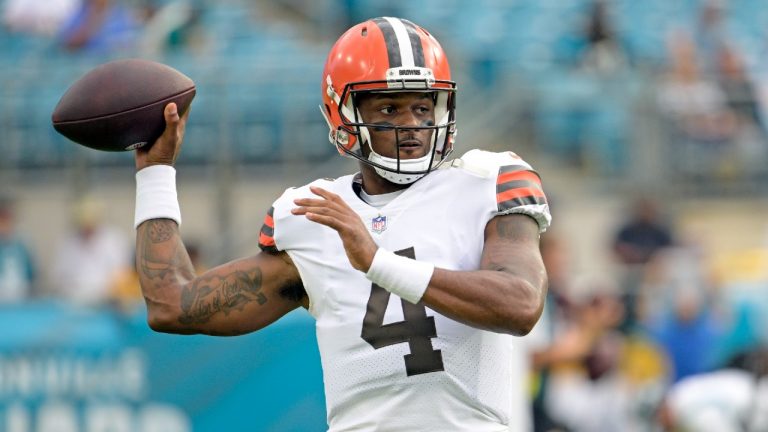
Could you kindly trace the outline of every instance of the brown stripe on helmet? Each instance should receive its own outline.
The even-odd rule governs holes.
[[[394,30],[391,24],[385,18],[376,18],[372,21],[379,27],[383,35],[387,49],[388,60],[390,68],[398,67],[402,67],[402,61],[400,53],[399,44]]]

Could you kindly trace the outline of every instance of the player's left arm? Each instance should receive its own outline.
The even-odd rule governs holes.
[[[474,327],[499,332],[523,336],[531,330],[540,317],[543,307],[547,284],[546,272],[539,250],[539,225],[532,217],[521,214],[497,215],[486,225],[484,247],[480,269],[476,271],[457,271],[435,268],[421,299],[426,305],[446,316]],[[351,264],[360,271],[369,272],[378,248],[360,219],[339,196],[318,187],[311,187],[312,192],[319,198],[302,198],[294,201],[297,207],[292,210],[293,215],[303,215],[312,221],[331,227],[339,233]]]
[[[525,335],[533,328],[542,313],[547,287],[547,276],[539,248],[539,225],[533,218],[522,214],[497,215],[486,225],[485,240],[480,269],[476,271],[457,271],[435,268],[427,289],[421,299],[425,304],[444,315],[474,327],[517,335]]]

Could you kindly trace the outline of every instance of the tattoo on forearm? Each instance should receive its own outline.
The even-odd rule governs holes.
[[[145,222],[139,229],[137,237],[137,269],[140,274],[143,289],[147,290],[164,289],[169,283],[183,286],[181,293],[181,304],[182,314],[179,318],[180,323],[186,325],[206,323],[215,315],[221,312],[226,315],[233,311],[242,311],[246,304],[256,301],[260,306],[268,301],[262,290],[262,273],[259,267],[236,270],[226,275],[213,270],[205,276],[197,278],[187,252],[179,236],[177,223],[166,219],[156,219]]]
[[[186,251],[180,241],[173,242],[165,248],[160,247],[161,243],[169,242],[177,238],[178,226],[174,221],[166,219],[158,219],[145,222],[146,226],[141,228],[137,241],[137,247],[141,252],[137,262],[138,272],[150,281],[158,282],[169,276],[173,277],[179,275],[187,279],[194,277],[194,271]]]
[[[226,315],[235,310],[242,311],[245,305],[254,301],[261,305],[267,302],[266,296],[261,292],[262,286],[262,271],[257,267],[250,271],[238,271],[225,275],[219,275],[215,274],[198,279],[194,284],[182,290],[181,305],[183,314],[178,320],[183,324],[196,324],[208,322],[217,313],[221,312]]]
[[[170,239],[173,235],[175,231],[173,228],[177,226],[171,221],[169,220],[153,220],[150,221],[147,229],[150,240],[154,243],[159,243],[164,242]]]

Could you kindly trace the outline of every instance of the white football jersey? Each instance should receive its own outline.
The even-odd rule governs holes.
[[[274,204],[260,238],[261,247],[287,251],[298,269],[310,302],[309,312],[316,320],[317,339],[321,356],[330,431],[463,431],[484,432],[508,430],[513,380],[523,378],[511,374],[511,336],[477,329],[442,316],[421,303],[414,305],[375,285],[350,264],[338,234],[332,229],[291,214],[294,198],[315,196],[305,187],[288,189]],[[480,265],[486,223],[498,214],[523,213],[535,218],[543,232],[550,222],[550,215],[539,177],[528,164],[510,152],[492,153],[474,150],[445,168],[437,170],[422,178],[381,208],[372,207],[360,199],[355,190],[355,176],[351,175],[332,180],[318,180],[311,183],[341,196],[359,216],[379,246],[407,257],[432,263],[437,267],[452,270],[477,270]]]

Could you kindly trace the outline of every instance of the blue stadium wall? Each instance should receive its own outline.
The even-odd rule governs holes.
[[[148,329],[144,312],[126,314],[109,310],[83,309],[57,303],[44,302],[0,308],[0,432],[136,432],[253,431],[310,432],[327,430],[321,368],[312,319],[303,310],[292,313],[269,328],[253,334],[227,338],[159,334]]]

